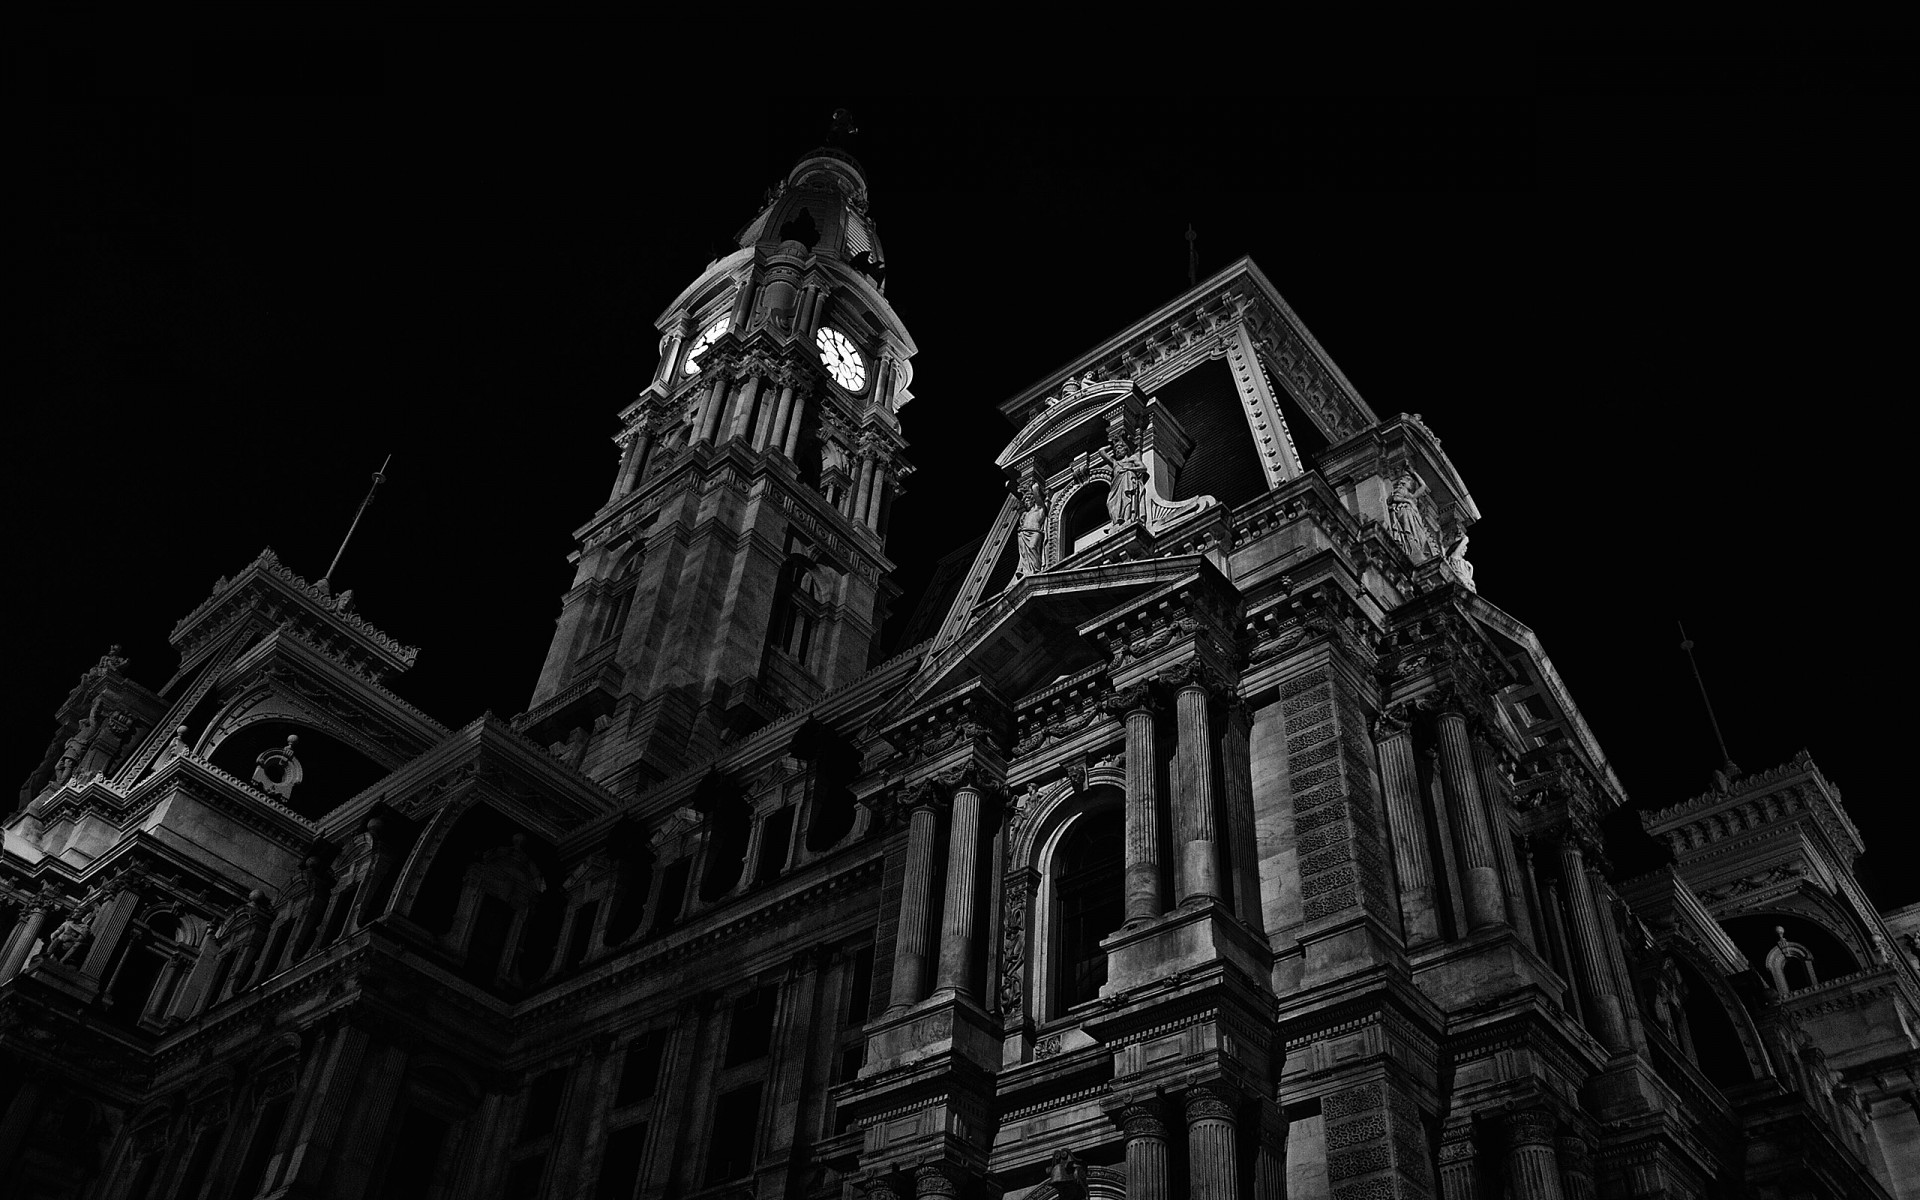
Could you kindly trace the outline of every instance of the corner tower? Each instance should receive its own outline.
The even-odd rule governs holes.
[[[909,471],[896,411],[908,401],[914,343],[884,295],[884,265],[861,167],[843,150],[820,147],[802,158],[739,233],[736,250],[713,262],[659,316],[660,358],[652,381],[621,414],[619,463],[607,503],[577,532],[576,573],[522,729],[606,785],[635,791],[782,713],[802,708],[868,669],[895,589],[884,547],[889,511]]]

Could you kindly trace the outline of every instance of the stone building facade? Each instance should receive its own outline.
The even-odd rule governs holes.
[[[1376,417],[1256,266],[1243,259],[1007,400],[1006,500],[926,641],[884,655],[890,509],[910,471],[897,413],[911,398],[913,340],[889,303],[863,173],[844,153],[807,155],[721,257],[665,309],[657,374],[623,416],[612,494],[578,534],[577,573],[527,712],[449,729],[389,690],[416,653],[264,552],[174,628],[179,668],[150,688],[115,651],[87,672],[56,713],[58,731],[5,826],[0,871],[0,1174],[9,1195],[117,1200],[457,1197],[1279,1198],[1920,1197],[1920,912],[1876,913],[1850,871],[1862,847],[1833,786],[1806,757],[1639,818],[1536,635],[1475,591],[1465,535],[1479,514],[1463,480],[1419,416]]]

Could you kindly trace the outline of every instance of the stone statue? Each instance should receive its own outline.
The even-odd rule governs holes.
[[[70,913],[48,938],[44,950],[45,957],[59,963],[71,965],[91,939],[91,933],[94,914],[89,908]]]
[[[63,783],[70,777],[95,736],[99,724],[98,715],[101,701],[96,699],[93,709],[81,722],[75,734],[66,741],[56,765],[53,780],[56,784]]]
[[[1044,534],[1045,514],[1044,494],[1036,481],[1025,484],[1021,494],[1022,509],[1017,529],[1018,547],[1018,561],[1013,579],[1017,579],[1042,571],[1042,546]]]
[[[96,774],[111,771],[116,764],[120,751],[134,731],[134,721],[128,713],[113,711],[108,713],[89,744],[76,772],[84,780]]]
[[[1471,563],[1467,562],[1466,556],[1469,538],[1462,534],[1447,553],[1446,562],[1448,568],[1461,585],[1470,591],[1477,591],[1474,581],[1474,570]]]
[[[1435,556],[1432,534],[1418,501],[1429,490],[1410,468],[1403,466],[1392,483],[1387,505],[1387,529],[1389,534],[1418,565]]]
[[[1142,458],[1130,448],[1125,432],[1115,429],[1111,436],[1111,450],[1102,446],[1096,453],[1107,462],[1114,472],[1107,505],[1111,523],[1116,527],[1141,518],[1149,471]]]

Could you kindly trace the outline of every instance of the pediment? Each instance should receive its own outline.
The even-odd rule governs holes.
[[[1148,593],[1188,584],[1210,567],[1203,556],[1189,555],[1051,571],[1022,578],[979,614],[959,636],[932,655],[877,721],[881,726],[976,679],[1010,703],[1057,677],[1079,671],[1104,659],[1104,651],[1081,631],[1115,609],[1134,603]]]

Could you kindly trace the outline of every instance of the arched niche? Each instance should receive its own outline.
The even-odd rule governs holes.
[[[1732,984],[1709,955],[1692,942],[1680,937],[1664,947],[1683,991],[1678,1017],[1684,1019],[1688,1045],[1695,1063],[1711,1082],[1723,1089],[1764,1078],[1770,1074],[1764,1044],[1745,1004]],[[1656,977],[1654,987],[1659,988],[1662,982]]]
[[[204,754],[213,765],[241,780],[253,781],[261,754],[287,747],[289,735],[297,737],[293,752],[300,765],[300,779],[287,796],[275,795],[277,801],[308,819],[317,818],[377,782],[388,773],[384,767],[329,734],[295,720],[270,715],[249,718],[225,731],[218,744]]]
[[[1110,521],[1109,500],[1111,479],[1100,477],[1091,479],[1066,497],[1059,508],[1057,522],[1057,541],[1051,561],[1058,562],[1100,541]]]
[[[1861,970],[1861,959],[1854,949],[1825,923],[1793,911],[1774,910],[1749,912],[1721,920],[1723,926],[1750,963],[1760,970],[1776,990],[1797,991]]]

